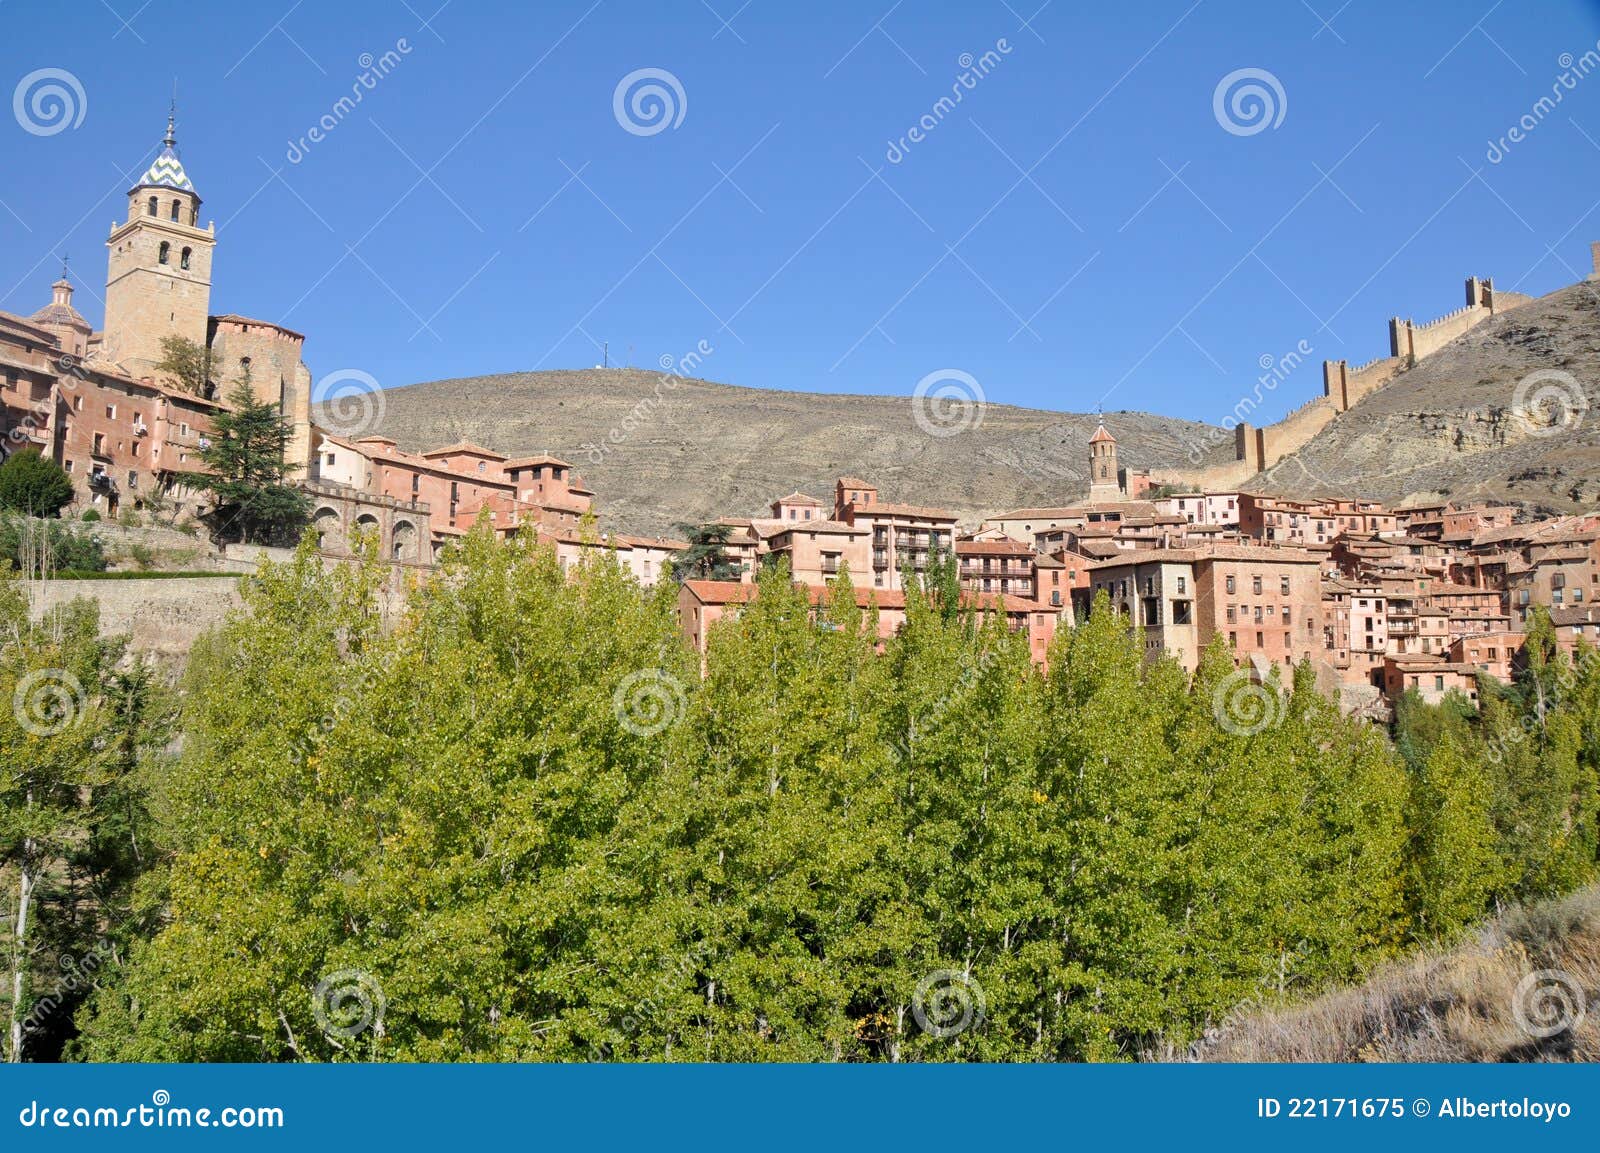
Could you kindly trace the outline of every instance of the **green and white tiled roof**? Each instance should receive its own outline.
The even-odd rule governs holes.
[[[193,193],[195,189],[185,171],[175,146],[168,142],[139,182],[138,187],[167,187]]]

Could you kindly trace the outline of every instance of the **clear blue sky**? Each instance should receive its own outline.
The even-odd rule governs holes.
[[[157,147],[176,74],[181,154],[220,232],[212,310],[262,317],[304,331],[314,374],[360,368],[388,386],[494,372],[595,365],[607,340],[614,360],[648,366],[708,341],[707,378],[769,388],[908,394],[925,374],[950,367],[973,374],[991,401],[1070,410],[1136,408],[1217,421],[1253,386],[1260,360],[1308,343],[1314,354],[1263,406],[1273,416],[1320,392],[1320,359],[1382,356],[1391,314],[1429,318],[1460,306],[1465,275],[1540,294],[1582,277],[1600,227],[1600,73],[1586,77],[1496,164],[1485,153],[1558,81],[1564,52],[1579,58],[1600,39],[1600,4],[1573,2],[1378,3],[1373,0],[1087,5],[1027,0],[779,3],[775,0],[583,0],[511,5],[432,0],[214,5],[133,0],[63,6],[56,0],[0,0],[0,80],[6,93],[40,67],[70,71],[86,95],[82,122],[45,136],[0,118],[10,175],[0,190],[0,309],[27,314],[46,302],[60,252],[71,254],[84,313],[100,323],[106,236],[130,179]],[[618,81],[644,67],[669,71],[683,91],[682,118],[648,136],[624,131],[613,109]],[[1282,119],[1250,135],[1225,131],[1213,109],[1219,80],[1246,67],[1270,72],[1283,90]],[[380,56],[403,39],[409,51],[295,164],[286,154],[359,81],[364,53]],[[964,66],[1004,40],[1007,48],[947,113],[933,112]],[[926,113],[937,123],[894,164],[885,154]]]

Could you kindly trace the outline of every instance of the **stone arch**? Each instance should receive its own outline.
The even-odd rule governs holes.
[[[357,516],[353,528],[352,537],[371,535],[381,545],[383,538],[382,527],[378,517],[369,512],[364,512]]]
[[[421,558],[419,552],[419,535],[415,524],[408,520],[400,519],[395,521],[391,535],[390,560],[409,563],[418,563]]]
[[[346,545],[342,519],[338,509],[325,505],[317,509],[312,519],[312,526],[317,538],[318,547],[321,551],[340,553],[346,551]]]

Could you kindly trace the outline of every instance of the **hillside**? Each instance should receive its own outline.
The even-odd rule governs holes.
[[[1302,448],[1262,474],[1254,487],[1295,496],[1338,489],[1384,500],[1505,499],[1556,511],[1572,511],[1600,504],[1600,295],[1595,284],[1576,284],[1480,324],[1353,406]],[[1515,409],[1518,383],[1540,369],[1569,373],[1583,393],[1554,378],[1544,382],[1566,396],[1568,419],[1556,428],[1541,428],[1520,418]]]
[[[1592,887],[1567,897],[1504,913],[1456,948],[1434,951],[1382,968],[1363,986],[1333,992],[1298,1007],[1248,1014],[1229,1020],[1190,1054],[1204,1061],[1293,1062],[1600,1061],[1600,888]]]
[[[828,501],[838,475],[860,475],[877,481],[887,499],[952,508],[966,519],[1021,505],[1066,503],[1087,492],[1087,442],[1095,417],[988,404],[979,424],[955,435],[931,436],[916,423],[911,398],[783,392],[686,379],[657,393],[662,373],[614,369],[508,374],[419,384],[387,391],[381,431],[411,450],[467,439],[510,454],[549,452],[572,461],[598,494],[603,522],[636,533],[663,533],[679,522],[763,512],[770,501],[797,488]],[[1188,446],[1215,432],[1206,425],[1142,413],[1116,412],[1105,417],[1123,445],[1122,462],[1132,468],[1185,463]],[[636,408],[642,417],[630,433],[620,431]],[[612,429],[619,429],[620,443],[607,443]]]
[[[797,488],[827,500],[834,478],[848,473],[877,480],[887,498],[951,508],[967,520],[1012,507],[1061,504],[1081,498],[1086,489],[1087,441],[1096,419],[1087,415],[988,404],[978,425],[944,437],[923,431],[909,397],[790,393],[689,379],[664,388],[660,372],[613,369],[520,373],[430,382],[387,391],[380,430],[408,449],[425,449],[465,438],[513,455],[547,451],[573,461],[599,495],[605,523],[637,533],[667,533],[678,522],[761,512],[772,499]],[[1505,499],[1546,511],[1571,511],[1600,504],[1600,296],[1593,285],[1578,283],[1481,323],[1361,400],[1303,446],[1245,485],[1256,490],[1303,496],[1339,492],[1395,501]],[[1204,424],[1123,410],[1106,415],[1127,467],[1166,469],[1170,476],[1233,459],[1232,436]],[[1531,425],[1516,410],[1518,384],[1542,369],[1571,375],[1542,382],[1567,406],[1565,423],[1552,429]],[[1213,445],[1199,461],[1188,456],[1194,444]]]

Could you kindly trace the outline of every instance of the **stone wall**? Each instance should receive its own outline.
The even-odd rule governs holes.
[[[174,660],[184,659],[198,636],[223,622],[229,612],[241,605],[237,576],[178,578],[139,578],[123,580],[50,580],[29,583],[30,602],[36,619],[81,597],[99,604],[101,629],[105,634],[129,634],[134,651]]]

